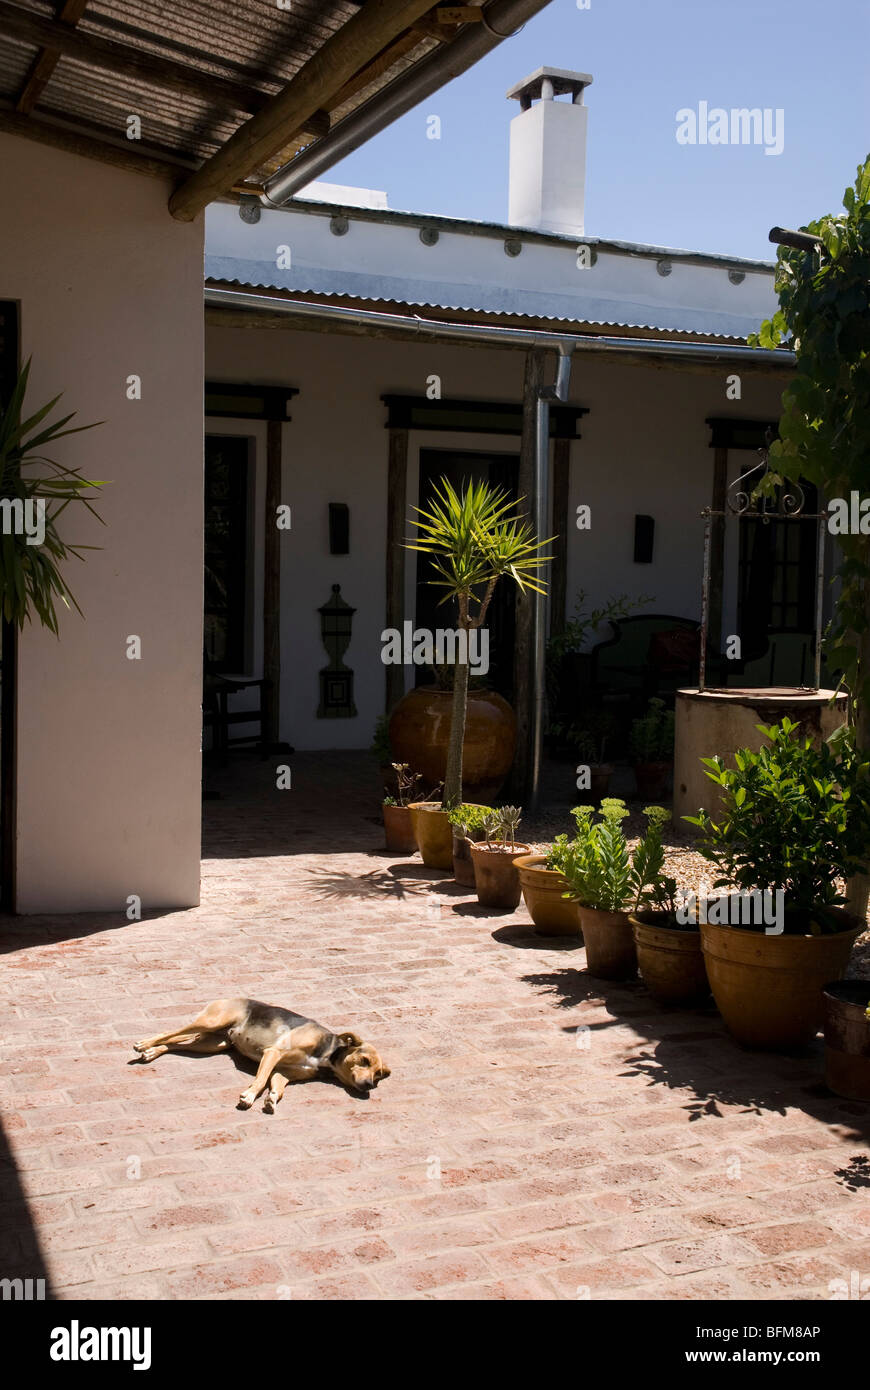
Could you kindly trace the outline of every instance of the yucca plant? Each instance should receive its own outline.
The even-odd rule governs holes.
[[[457,601],[459,629],[467,632],[482,627],[499,578],[510,578],[520,590],[546,594],[546,584],[539,571],[552,557],[541,552],[550,541],[537,539],[533,528],[516,510],[523,499],[513,500],[506,491],[491,487],[488,483],[470,481],[458,492],[446,477],[442,477],[427,508],[414,508],[418,516],[411,521],[418,531],[417,539],[405,541],[405,547],[429,555],[436,576],[427,581],[445,590],[440,602]],[[469,672],[467,661],[457,660],[454,673],[450,732],[442,806],[447,810],[459,804],[462,798],[462,759],[466,719]]]
[[[20,628],[35,615],[43,625],[59,636],[57,602],[81,612],[61,569],[70,558],[83,559],[82,551],[97,547],[73,544],[60,539],[56,523],[70,502],[79,502],[101,521],[85,494],[89,489],[104,486],[102,481],[86,480],[78,469],[53,461],[41,451],[63,437],[93,428],[95,424],[66,428],[74,412],[48,424],[44,423],[61,397],[57,396],[29,417],[22,418],[30,368],[29,358],[19,375],[5,409],[0,406],[0,500],[10,499],[10,506],[4,509],[4,523],[17,504],[23,513],[26,503],[44,504],[44,534],[39,543],[33,543],[21,529],[5,530],[0,535],[0,610],[4,619]]]

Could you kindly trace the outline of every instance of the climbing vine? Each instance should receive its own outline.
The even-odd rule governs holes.
[[[771,485],[803,476],[816,485],[826,499],[849,499],[852,492],[870,499],[870,155],[857,171],[855,184],[845,190],[842,213],[827,215],[803,228],[818,239],[814,250],[800,250],[785,246],[778,250],[776,280],[779,309],[749,341],[753,346],[774,347],[787,342],[797,356],[797,373],[783,394],[780,436],[770,447]],[[862,746],[870,746],[870,511],[866,512],[857,531],[837,535],[841,553],[839,598],[824,643],[831,667],[840,670]]]

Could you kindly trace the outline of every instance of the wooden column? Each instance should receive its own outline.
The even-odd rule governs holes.
[[[405,538],[407,489],[408,430],[404,428],[389,428],[388,494],[387,498],[385,627],[401,629],[405,603],[405,565],[406,553],[402,543]],[[385,665],[385,713],[389,713],[404,693],[404,666]]]
[[[717,654],[721,652],[722,638],[725,549],[725,516],[712,516],[711,521],[710,552],[710,580],[708,610],[708,641]],[[718,445],[714,450],[714,462],[711,506],[714,512],[723,512],[726,504],[728,461],[728,449]]]
[[[514,705],[517,721],[517,741],[513,772],[510,781],[510,796],[520,801],[525,797],[530,769],[530,755],[529,742],[533,699],[532,642],[532,605],[530,595],[517,589],[514,664]],[[539,391],[545,380],[546,351],[532,348],[526,355],[523,394],[523,417],[518,479],[518,496],[523,499],[520,509],[529,520],[534,516],[535,490],[536,408]]]
[[[283,421],[271,418],[267,423],[264,546],[263,641],[263,675],[267,683],[263,691],[263,739],[265,744],[278,745],[279,738],[281,654],[280,633],[280,546],[281,534],[277,525],[277,509],[281,503],[282,479],[282,441]]]
[[[552,489],[551,534],[555,537],[550,548],[553,559],[550,568],[550,592],[549,629],[551,637],[564,630],[566,613],[568,512],[569,498],[569,472],[571,439],[557,438],[554,443]]]

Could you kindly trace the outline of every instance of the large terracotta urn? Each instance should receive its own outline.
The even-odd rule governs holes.
[[[512,766],[516,741],[516,720],[511,706],[496,692],[488,690],[469,691],[463,754],[463,799],[467,802],[489,803],[496,798]],[[422,686],[408,692],[396,705],[389,722],[389,735],[395,761],[408,763],[412,771],[422,774],[422,789],[425,794],[445,777],[453,692],[433,686]]]

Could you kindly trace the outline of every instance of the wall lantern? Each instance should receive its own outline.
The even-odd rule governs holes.
[[[352,617],[356,610],[345,602],[341,596],[339,584],[333,584],[331,600],[318,609],[321,620],[321,638],[329,659],[329,664],[319,672],[320,690],[320,702],[317,712],[317,718],[349,718],[358,715],[353,699],[353,687],[354,673],[342,660],[352,637]]]

